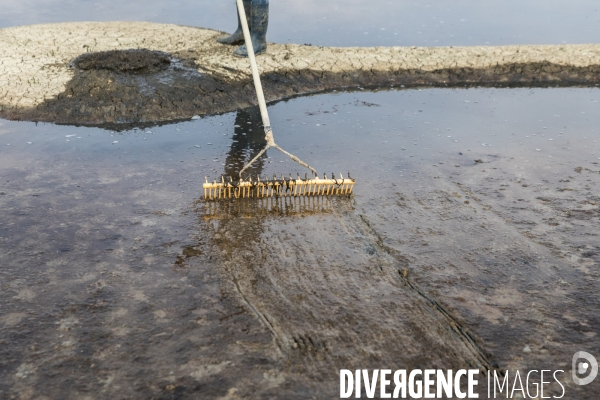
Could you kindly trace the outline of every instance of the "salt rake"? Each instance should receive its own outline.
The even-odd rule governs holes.
[[[265,133],[266,145],[253,159],[239,171],[239,181],[234,181],[230,176],[227,182],[223,176],[219,181],[208,182],[208,177],[203,185],[205,199],[212,200],[234,198],[250,198],[279,197],[348,195],[352,193],[355,180],[348,175],[345,179],[341,173],[337,180],[332,174],[332,178],[319,178],[316,170],[309,165],[280,147],[275,143],[257,65],[244,7],[241,0],[236,0],[238,10],[251,67],[252,74]],[[272,180],[266,179],[262,180],[258,177],[244,180],[241,174],[247,169],[271,147],[280,151],[301,165],[309,169],[314,175],[313,179],[307,176],[303,179],[299,176],[295,179],[290,176],[287,180],[283,175],[279,180],[275,175]]]

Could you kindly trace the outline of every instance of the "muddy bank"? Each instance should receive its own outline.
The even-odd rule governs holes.
[[[234,58],[231,54],[233,47],[217,44],[214,39],[224,33],[206,29],[162,24],[134,22],[91,23],[87,22],[26,26],[0,30],[0,118],[78,124],[139,123],[175,120],[230,111],[254,105],[255,97],[247,60]],[[350,87],[401,86],[525,85],[532,86],[569,85],[593,85],[600,82],[600,45],[514,46],[484,47],[418,47],[333,48],[302,45],[270,44],[268,54],[258,58],[267,100],[273,101],[298,95]],[[144,49],[165,52],[170,60],[165,69],[129,70],[93,67],[83,69],[71,62],[82,54],[107,51],[126,51],[132,49]]]

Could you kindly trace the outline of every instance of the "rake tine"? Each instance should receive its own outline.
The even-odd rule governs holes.
[[[330,179],[325,173],[322,179],[317,176],[308,179],[308,173],[303,179],[298,172],[295,179],[290,172],[287,177],[282,173],[279,178],[274,174],[271,180],[266,176],[262,180],[260,176],[250,176],[246,179],[240,179],[236,181],[230,176],[223,175],[211,182],[205,176],[204,191],[204,200],[251,198],[260,199],[265,198],[294,197],[315,197],[335,195],[348,195],[352,194],[355,181],[348,173],[345,178],[341,172],[337,178],[332,172]],[[288,200],[282,199],[274,201],[284,208],[288,207]]]

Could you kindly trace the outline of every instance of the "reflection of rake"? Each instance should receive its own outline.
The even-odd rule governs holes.
[[[257,198],[225,199],[203,203],[202,211],[204,220],[239,218],[252,218],[257,217],[261,218],[287,216],[306,216],[316,214],[330,213],[335,209],[342,207],[352,207],[351,203],[346,203],[346,199],[317,196],[313,197],[273,197]]]
[[[238,10],[251,67],[252,74],[256,91],[263,124],[265,132],[266,146],[247,164],[239,171],[239,181],[234,181],[231,177],[227,183],[222,176],[220,183],[216,180],[211,183],[207,181],[203,185],[205,199],[259,197],[300,196],[310,196],[351,194],[355,181],[348,175],[345,179],[340,173],[340,179],[332,178],[318,178],[316,170],[309,165],[280,147],[275,143],[268,114],[257,65],[242,0],[236,0]],[[311,170],[315,178],[295,179],[291,177],[286,180],[285,178],[269,180],[251,179],[245,181],[242,177],[242,173],[264,154],[270,146],[282,152],[301,165]]]

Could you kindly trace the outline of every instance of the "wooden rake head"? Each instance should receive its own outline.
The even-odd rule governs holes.
[[[322,179],[317,177],[311,178],[305,177],[304,179],[299,176],[286,178],[282,175],[280,179],[274,175],[272,179],[258,177],[235,181],[230,176],[227,181],[223,175],[219,181],[208,182],[208,177],[203,185],[205,200],[213,200],[233,198],[258,198],[281,197],[316,196],[351,195],[354,187],[355,181],[349,173],[345,179],[341,173],[338,179],[333,174],[329,179],[325,174]]]

